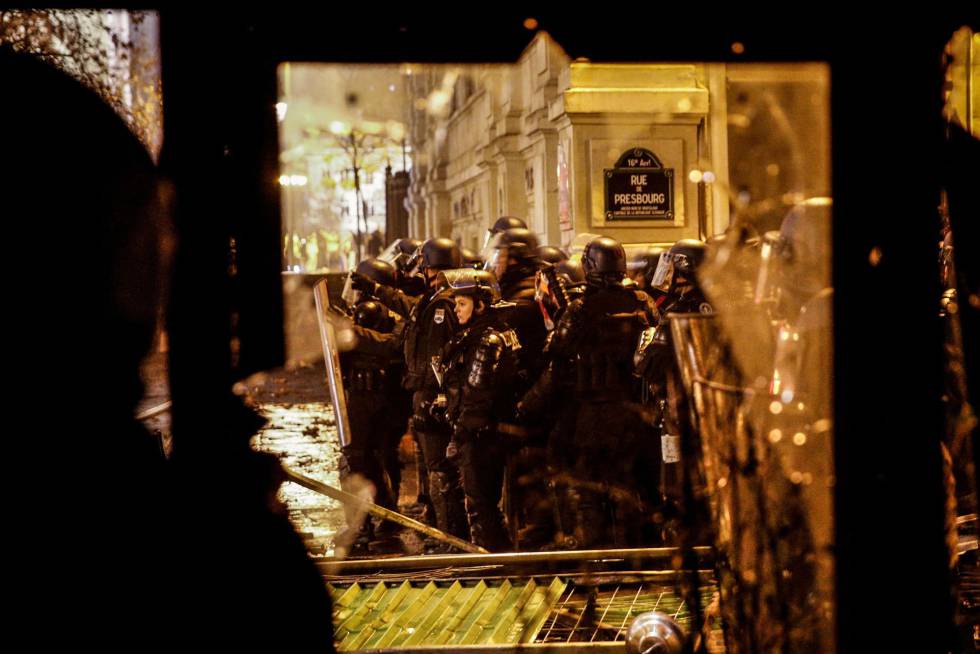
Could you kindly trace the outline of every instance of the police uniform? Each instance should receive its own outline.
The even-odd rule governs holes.
[[[383,335],[358,333],[364,349],[379,353],[403,352],[405,362],[404,388],[412,393],[412,415],[410,425],[420,445],[428,473],[429,492],[438,528],[464,538],[468,532],[457,465],[446,459],[445,451],[450,439],[449,426],[432,416],[432,406],[439,392],[439,385],[432,368],[433,358],[438,356],[458,328],[453,299],[446,291],[430,289],[426,294],[415,300],[398,291],[390,294],[391,289],[382,289],[381,300],[389,299],[394,303],[388,307],[396,311],[408,311],[405,327],[397,339]]]
[[[685,513],[688,536],[697,542],[706,542],[709,519],[698,455],[700,447],[697,435],[684,408],[686,402],[674,351],[668,316],[674,313],[680,314],[697,313],[709,315],[715,312],[698,285],[693,281],[678,286],[672,279],[661,279],[660,309],[663,319],[655,328],[647,331],[640,340],[634,360],[638,377],[642,380],[642,399],[651,410],[656,425],[653,443],[657,446],[658,475],[640,488],[652,504],[660,505],[657,511],[661,529],[660,539],[676,542],[681,510]],[[693,270],[701,261],[695,254],[704,250],[699,242],[681,241],[664,256],[669,256],[676,251],[692,252],[686,274],[693,280]],[[691,487],[690,497],[685,491],[685,474]],[[690,460],[684,461],[683,452],[688,452]],[[681,442],[685,435],[690,442]]]
[[[641,332],[656,321],[656,310],[646,293],[611,284],[606,286],[588,286],[584,296],[570,304],[558,322],[550,349],[561,368],[556,378],[567,377],[577,406],[570,446],[572,471],[570,502],[575,512],[575,537],[581,547],[588,548],[605,544],[608,533],[614,546],[634,545],[640,540],[639,529],[642,522],[640,494],[634,491],[635,481],[650,474],[648,457],[641,456],[649,439],[649,428],[635,409],[634,396],[633,357]],[[604,493],[602,487],[617,487],[616,492]]]
[[[352,474],[360,474],[373,484],[376,490],[375,503],[386,508],[397,510],[401,471],[398,456],[398,444],[405,430],[409,407],[400,388],[403,364],[399,356],[369,354],[358,349],[339,355],[347,397],[350,441],[342,450],[341,476],[344,481]],[[355,324],[385,334],[391,334],[395,328],[395,322],[380,303],[367,299],[354,306]]]
[[[453,443],[458,451],[471,541],[491,551],[503,551],[511,547],[499,505],[501,497],[505,461],[505,444],[495,428],[500,419],[509,417],[513,410],[512,384],[516,373],[516,351],[520,350],[516,334],[501,323],[493,309],[487,308],[485,314],[474,317],[473,324],[455,336],[446,348],[441,359],[445,371],[443,383],[447,398],[447,417],[453,429]]]

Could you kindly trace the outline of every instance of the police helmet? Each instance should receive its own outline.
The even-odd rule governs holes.
[[[433,237],[425,241],[419,248],[415,256],[415,265],[420,269],[443,270],[459,268],[461,264],[461,259],[459,247],[453,240],[443,237]]]
[[[568,255],[559,248],[551,245],[543,245],[537,248],[538,257],[541,261],[546,263],[555,264],[568,259]]]
[[[639,249],[631,258],[627,264],[627,268],[632,278],[638,281],[642,277],[644,288],[649,287],[660,260],[661,255],[669,249],[655,244]]]
[[[555,270],[558,277],[563,280],[567,288],[583,285],[586,281],[585,273],[581,261],[577,259],[567,259],[555,264]]]
[[[600,236],[590,241],[586,246],[582,255],[582,265],[587,281],[591,283],[605,283],[609,281],[620,281],[626,272],[626,255],[623,246],[617,241],[609,237]]]
[[[519,218],[510,216],[504,216],[497,219],[489,230],[492,234],[496,234],[512,228],[527,228],[527,225],[525,221]]]
[[[422,245],[422,241],[412,238],[399,238],[396,242],[399,251],[410,256],[414,255],[415,251]]]
[[[503,216],[498,218],[488,230],[483,244],[485,249],[493,237],[497,234],[511,228],[527,228],[526,222],[520,218],[509,216]]]
[[[498,302],[501,297],[499,285],[497,280],[493,273],[483,270],[477,270],[470,268],[459,268],[440,272],[438,278],[438,285],[448,289],[453,296],[470,296],[477,300],[483,300],[487,306]]]
[[[693,281],[695,272],[704,260],[707,249],[705,244],[701,241],[696,239],[683,239],[678,241],[661,257],[657,268],[650,283],[650,287],[666,293],[672,290],[679,276]]]
[[[496,269],[499,261],[506,264],[511,260],[515,260],[519,266],[536,268],[539,261],[538,256],[538,240],[535,233],[525,228],[510,228],[495,235],[488,245],[483,257],[486,262],[485,269],[491,271]],[[504,271],[509,268],[505,264]]]
[[[396,269],[392,264],[377,258],[370,258],[362,261],[356,266],[356,272],[361,275],[365,276],[379,284],[392,287],[396,286]]]
[[[465,267],[471,267],[475,269],[482,269],[484,264],[483,258],[469,248],[460,248],[462,264]]]
[[[391,325],[392,319],[388,310],[383,304],[374,300],[368,300],[357,304],[354,308],[354,323],[365,328],[381,331],[388,331]]]
[[[377,258],[390,263],[400,272],[404,272],[408,270],[415,254],[422,242],[412,238],[399,238],[392,242]]]

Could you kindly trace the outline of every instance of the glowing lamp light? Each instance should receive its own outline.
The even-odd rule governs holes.
[[[396,141],[401,141],[405,135],[405,128],[403,124],[397,121],[387,121],[385,129],[388,136]]]
[[[441,113],[443,109],[447,106],[450,100],[450,95],[446,90],[439,89],[432,92],[429,96],[427,106],[431,114],[432,113]]]
[[[710,171],[705,171],[702,177],[703,181],[708,184],[714,183],[716,181],[716,177],[714,173]]]
[[[332,121],[329,125],[329,131],[335,135],[344,135],[349,134],[351,130],[349,125],[341,121]]]
[[[291,186],[305,186],[308,181],[307,177],[303,175],[292,175],[289,179]]]
[[[286,116],[288,106],[286,102],[278,102],[275,106],[277,118],[278,122],[283,122]]]
[[[703,175],[701,171],[697,169],[692,169],[689,173],[688,178],[690,182],[694,183],[698,183],[702,181]]]
[[[280,175],[279,180],[278,180],[280,185],[283,186],[290,186],[291,182],[290,180],[290,176],[286,175]]]

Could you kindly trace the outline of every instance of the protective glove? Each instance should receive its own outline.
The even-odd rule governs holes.
[[[433,402],[429,406],[429,414],[435,419],[440,422],[446,422],[447,402],[446,397],[440,393]]]
[[[354,271],[349,273],[352,288],[370,295],[375,295],[378,284],[373,280]]]
[[[459,452],[457,444],[455,440],[450,440],[447,446],[445,454],[448,461],[455,462],[459,456]]]

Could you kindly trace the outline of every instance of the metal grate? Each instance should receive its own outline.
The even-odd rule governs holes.
[[[641,613],[656,610],[671,615],[682,627],[689,628],[690,612],[687,606],[675,593],[672,586],[654,583],[635,583],[613,584],[594,587],[569,585],[561,600],[557,603],[535,642],[546,643],[599,642],[614,642],[623,641],[631,620]],[[707,607],[715,593],[714,587],[705,587],[701,594],[702,606]]]
[[[430,577],[426,579],[336,581],[328,585],[334,600],[335,640],[339,651],[444,647],[450,651],[454,645],[492,645],[623,642],[632,618],[646,611],[657,610],[671,615],[684,629],[689,627],[691,613],[674,591],[673,585],[654,581],[614,582],[589,585],[555,577],[450,580]],[[714,629],[708,651],[723,651],[721,629]],[[706,584],[702,593],[702,605],[706,607],[715,595],[715,586]]]
[[[335,643],[340,651],[383,648],[407,648],[425,646],[516,644],[533,642],[554,605],[564,593],[567,582],[554,577],[549,583],[536,580],[482,580],[470,582],[433,580],[425,581],[379,582],[372,584],[328,585],[334,600]]]

